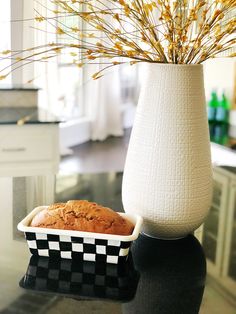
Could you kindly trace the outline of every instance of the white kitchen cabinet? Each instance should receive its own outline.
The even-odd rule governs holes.
[[[213,172],[213,193],[212,204],[207,218],[203,226],[203,231],[202,244],[205,249],[206,254],[212,274],[213,273],[216,275],[220,274],[223,256],[224,243],[224,239],[226,228],[226,220],[228,209],[228,191],[229,179],[224,173],[223,175],[216,167]]]
[[[0,177],[19,176],[48,175],[57,174],[59,167],[59,159],[60,155],[59,152],[58,123],[34,123],[30,124],[25,124],[21,126],[14,124],[0,124]]]
[[[219,167],[215,167],[213,173],[213,196],[212,203],[209,214],[202,228],[202,233],[201,242],[205,252],[207,260],[208,272],[224,290],[225,289],[235,297],[236,295],[236,171],[235,173],[229,169]]]
[[[222,273],[223,279],[224,284],[228,286],[232,291],[236,291],[236,180],[233,179],[230,183],[229,196],[228,213],[227,217],[226,222],[227,227],[225,235],[225,248]]]

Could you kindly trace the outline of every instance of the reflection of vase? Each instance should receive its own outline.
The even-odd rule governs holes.
[[[206,275],[206,260],[201,246],[198,241],[194,236],[190,235],[186,238],[174,241],[167,241],[159,240],[141,235],[134,243],[132,249],[133,257],[136,269],[140,272],[140,279],[134,300],[128,303],[123,305],[123,314],[198,314],[203,295]]]
[[[147,64],[146,71],[128,150],[124,172],[122,188],[122,201],[126,212],[140,214],[144,219],[144,232],[149,235],[162,238],[175,238],[182,237],[194,230],[202,223],[210,207],[212,188],[212,176],[208,124],[206,112],[203,78],[203,66],[197,65]]]

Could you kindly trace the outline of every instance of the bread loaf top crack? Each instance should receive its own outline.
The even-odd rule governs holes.
[[[41,211],[32,219],[30,226],[35,227],[69,230],[83,231],[90,232],[121,235],[129,235],[133,233],[134,225],[129,220],[125,219],[111,209],[98,204],[94,202],[90,202],[86,200],[70,200],[65,203],[56,203]]]

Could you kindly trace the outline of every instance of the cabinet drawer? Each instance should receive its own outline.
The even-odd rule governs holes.
[[[46,133],[43,127],[41,129],[32,127],[30,128],[7,129],[10,132],[1,132],[0,141],[0,162],[24,162],[31,161],[48,160],[52,159],[55,154],[56,140],[53,130],[47,129]]]
[[[51,142],[51,139],[44,136],[28,136],[23,138],[19,138],[16,142],[15,140],[9,141],[4,141],[0,143],[0,162],[30,161],[43,160],[51,159],[53,154],[52,149],[53,146]]]

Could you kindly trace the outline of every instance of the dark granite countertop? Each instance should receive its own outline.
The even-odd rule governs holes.
[[[26,124],[32,124],[51,123],[59,123],[60,121],[58,118],[48,111],[46,110],[35,107],[23,107],[11,108],[7,107],[5,108],[0,108],[0,125],[11,124],[16,124],[22,122]]]
[[[4,86],[4,84],[0,86],[0,92],[1,90],[6,91],[4,90],[8,91],[10,90],[17,91],[37,91],[41,88],[35,87],[24,87],[21,85],[14,85],[14,86],[6,84]]]
[[[160,240],[141,235],[132,245],[128,261],[118,266],[97,264],[92,262],[76,262],[68,260],[50,260],[45,257],[31,257],[24,237],[16,228],[19,221],[36,206],[44,204],[48,201],[53,202],[61,202],[70,199],[88,199],[113,208],[118,211],[122,211],[121,192],[122,173],[112,173],[94,174],[61,174],[56,176],[56,192],[45,197],[44,181],[36,177],[0,178],[0,191],[1,199],[0,214],[1,218],[0,223],[0,314],[46,314],[77,313],[87,314],[98,313],[109,314],[196,314],[200,313],[213,314],[206,306],[209,299],[209,289],[212,289],[206,270],[206,256],[210,256],[215,247],[203,242],[203,247],[194,235],[190,235],[185,238],[177,240]],[[231,267],[231,281],[236,283],[236,265],[234,256],[234,262]],[[225,288],[222,299],[231,294]]]

